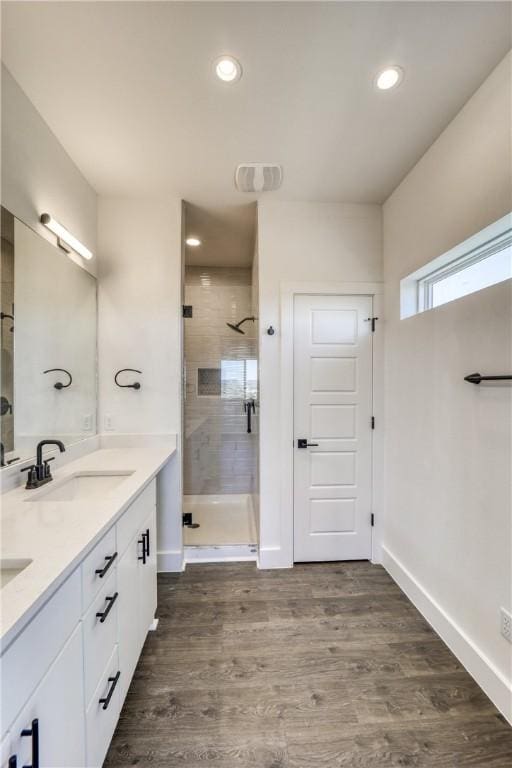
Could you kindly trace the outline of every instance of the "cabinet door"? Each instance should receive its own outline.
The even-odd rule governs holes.
[[[121,699],[122,703],[126,695],[142,649],[146,636],[155,614],[157,602],[157,583],[156,579],[157,563],[156,540],[156,509],[152,510],[141,529],[130,543],[119,561],[117,574],[119,595],[118,600],[119,652],[120,668],[122,672],[119,685]]]
[[[7,732],[4,736],[0,744],[0,764],[1,768],[14,768],[14,764],[12,761],[9,767],[9,760],[15,757],[11,750],[11,739],[10,732]]]
[[[139,594],[138,582],[139,578],[139,563],[138,559],[140,546],[138,542],[139,537],[138,533],[132,540],[118,563],[117,571],[118,597],[118,627],[119,661],[121,673],[119,684],[120,695],[122,704],[128,690],[141,650],[139,626],[139,612],[138,608]]]
[[[157,553],[156,530],[156,508],[151,513],[146,519],[141,532],[146,542],[146,555],[144,559],[139,561],[139,627],[141,648],[144,643],[148,631],[153,621],[157,605]]]
[[[85,748],[82,629],[78,626],[48,671],[11,729],[11,750],[17,757],[17,766],[29,766],[33,764],[34,750],[39,749],[39,768],[80,768],[85,765]],[[24,730],[28,735],[21,735]]]

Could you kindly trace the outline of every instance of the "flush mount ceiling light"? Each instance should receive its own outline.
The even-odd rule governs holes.
[[[186,239],[186,245],[189,246],[193,247],[197,247],[201,245],[201,241],[199,238],[195,237],[190,237]]]
[[[40,222],[50,230],[54,234],[57,236],[57,242],[59,246],[68,253],[72,250],[84,258],[89,259],[93,259],[93,253],[82,243],[48,213],[43,213],[40,217]]]
[[[393,65],[395,66],[388,67],[379,72],[375,80],[376,87],[380,90],[388,90],[398,86],[403,79],[404,75],[403,71],[399,66]]]
[[[242,69],[240,63],[233,57],[225,55],[218,58],[215,62],[215,72],[218,78],[225,82],[230,83],[238,81],[242,75]]]

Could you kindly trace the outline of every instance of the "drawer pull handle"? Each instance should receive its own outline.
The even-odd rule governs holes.
[[[110,612],[114,604],[118,597],[119,592],[115,592],[113,596],[106,596],[105,600],[108,601],[107,606],[103,612],[97,612],[96,617],[100,619],[100,623],[104,623]]]
[[[107,709],[109,705],[115,689],[119,680],[121,672],[119,670],[114,677],[109,677],[108,681],[111,685],[107,694],[106,697],[99,699],[99,703],[102,704],[103,711]]]
[[[149,528],[147,528],[145,533],[146,545],[146,555],[149,559],[150,555],[150,532]]]
[[[10,757],[8,763],[8,768],[17,768],[17,757],[18,756],[14,755]]]
[[[146,559],[148,555],[148,553],[146,545],[146,540],[147,532],[143,532],[142,535],[141,539],[138,540],[138,544],[142,544],[142,555],[138,556],[138,560],[141,561],[145,566],[146,562]]]
[[[23,768],[39,768],[39,726],[38,719],[34,719],[32,722],[32,727],[28,729],[23,729],[21,732],[21,737],[26,737],[30,736],[32,739],[32,761],[30,765],[23,766]]]
[[[111,555],[105,557],[106,562],[105,566],[101,569],[96,569],[95,572],[99,577],[99,578],[103,578],[106,574],[110,568],[117,557],[119,553],[115,552]]]

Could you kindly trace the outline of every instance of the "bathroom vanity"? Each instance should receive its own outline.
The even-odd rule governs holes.
[[[0,531],[0,673],[1,677],[0,768],[101,768],[147,634],[155,620],[157,555],[156,548],[157,477],[176,450],[176,436],[119,435],[109,423],[109,436],[97,435],[97,280],[65,250],[53,244],[2,208],[0,418],[1,468]],[[111,385],[120,387],[123,406],[132,407],[138,391],[118,382],[113,368]]]
[[[27,490],[22,486],[3,495],[0,523],[2,529],[0,610],[1,614],[1,768],[52,768],[99,767],[103,762],[148,631],[153,624],[156,605],[156,476],[176,450],[172,443],[150,448],[100,449],[57,469],[54,480],[39,490]]]

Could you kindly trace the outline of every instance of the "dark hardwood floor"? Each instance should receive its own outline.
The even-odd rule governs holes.
[[[184,574],[159,576],[159,628],[148,637],[104,767],[137,766],[152,768],[339,768],[383,768],[387,766],[512,768],[512,729],[382,568],[365,562],[299,565],[292,570],[258,571],[254,564],[189,565]]]

